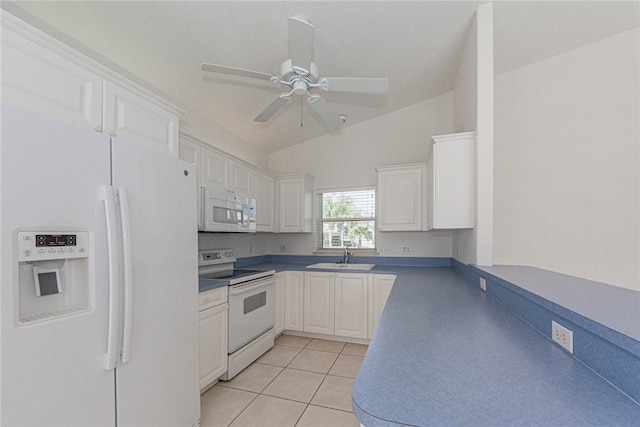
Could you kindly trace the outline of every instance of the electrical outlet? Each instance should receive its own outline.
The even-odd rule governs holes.
[[[282,253],[286,253],[287,251],[287,245],[281,245],[280,248],[280,252]]]
[[[411,246],[403,246],[403,254],[410,254],[411,252]]]
[[[552,320],[552,339],[562,347],[570,353],[573,354],[573,335],[572,331]]]
[[[484,278],[480,278],[479,281],[481,290],[486,291],[486,280]]]

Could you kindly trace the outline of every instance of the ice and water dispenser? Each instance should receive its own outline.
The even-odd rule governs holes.
[[[92,306],[92,287],[90,281],[90,244],[88,232],[68,231],[19,231],[17,235],[18,245],[18,324],[29,324],[90,310]]]

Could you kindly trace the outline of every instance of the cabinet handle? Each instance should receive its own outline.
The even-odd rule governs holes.
[[[97,125],[95,128],[95,131],[98,132],[102,132],[102,127],[101,125]]]
[[[113,137],[117,136],[116,135],[116,132],[112,130],[112,131],[109,132],[109,135]]]

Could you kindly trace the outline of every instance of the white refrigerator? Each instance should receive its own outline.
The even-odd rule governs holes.
[[[132,143],[5,105],[1,108],[0,173],[1,269],[0,426],[91,426],[198,426],[200,417],[198,354],[197,223],[194,168],[161,148]]]

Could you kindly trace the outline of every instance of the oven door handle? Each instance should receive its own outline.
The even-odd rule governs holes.
[[[258,280],[257,282],[253,282],[242,285],[233,285],[229,286],[229,295],[237,295],[247,293],[259,288],[271,285],[275,285],[275,278],[271,277],[272,278],[267,278]]]

